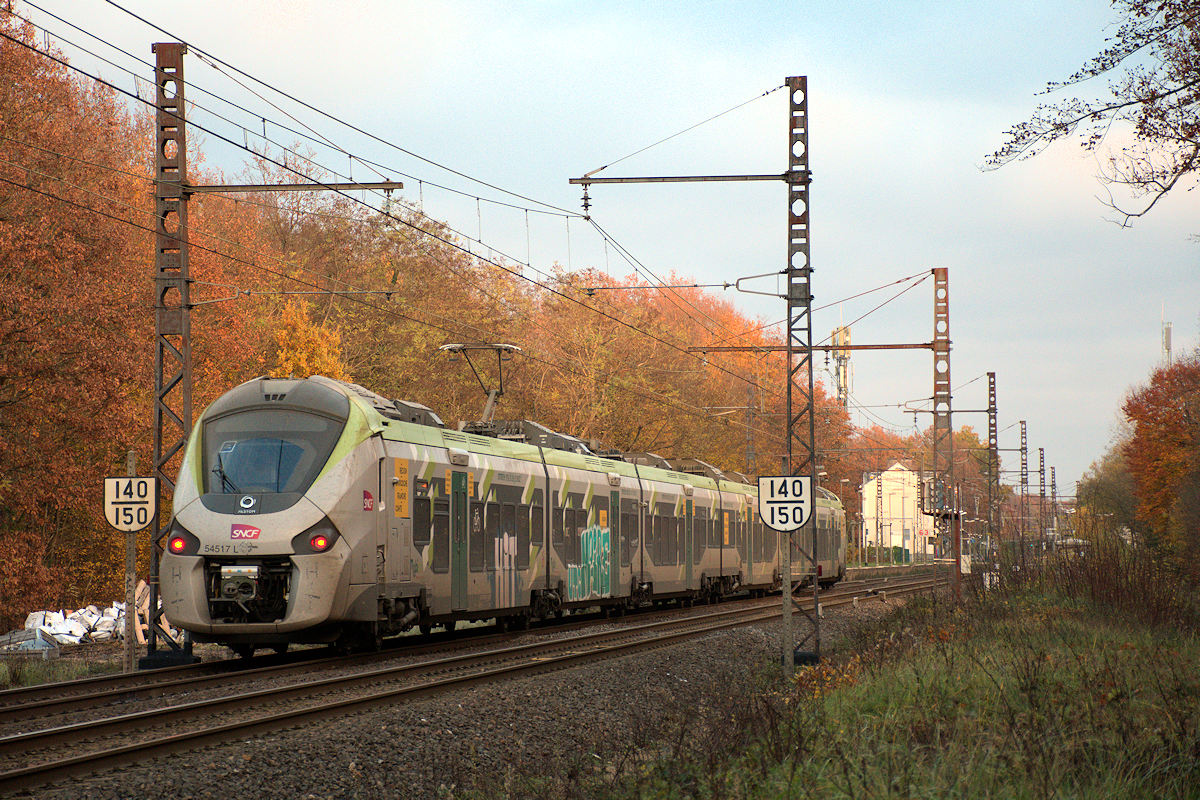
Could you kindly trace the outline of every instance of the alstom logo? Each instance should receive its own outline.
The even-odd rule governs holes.
[[[231,539],[236,540],[253,540],[258,538],[262,530],[253,526],[241,524],[233,524],[231,527]]]

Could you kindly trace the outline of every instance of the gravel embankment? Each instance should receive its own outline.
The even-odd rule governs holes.
[[[259,797],[320,798],[443,798],[455,796],[462,786],[498,784],[511,772],[565,777],[589,761],[607,764],[628,755],[633,746],[644,751],[677,729],[677,719],[690,713],[697,699],[731,691],[748,693],[755,674],[779,659],[775,625],[738,628],[682,644],[586,666],[512,680],[273,733],[252,739],[159,758],[79,779],[41,787],[16,796],[60,799]],[[859,625],[886,612],[894,601],[828,609],[821,628],[826,653],[836,649],[839,640]]]

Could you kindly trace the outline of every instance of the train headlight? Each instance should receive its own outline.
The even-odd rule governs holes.
[[[168,552],[177,555],[195,555],[199,552],[200,540],[177,522],[177,521],[173,521],[168,535],[166,548]]]
[[[291,543],[294,554],[312,554],[328,552],[336,542],[340,535],[336,528],[327,516],[319,522],[293,538]]]

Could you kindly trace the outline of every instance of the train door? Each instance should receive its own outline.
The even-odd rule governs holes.
[[[384,528],[383,575],[379,579],[379,583],[394,583],[413,580],[412,563],[409,554],[412,543],[412,522],[409,517],[408,484],[408,458],[384,458],[379,464],[379,503],[385,506],[391,503],[390,509],[383,509],[379,516],[379,528]]]
[[[609,510],[610,580],[609,582],[610,596],[616,596],[622,593],[622,584],[620,571],[622,543],[620,493],[610,491]]]
[[[451,504],[451,610],[466,610],[468,606],[467,494],[467,473],[454,470],[452,474]]]
[[[683,534],[685,542],[684,554],[685,570],[685,586],[690,589],[692,585],[694,543],[693,536],[694,527],[693,520],[693,501],[689,498],[685,503],[684,530]]]

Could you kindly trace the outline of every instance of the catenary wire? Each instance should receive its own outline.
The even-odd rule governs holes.
[[[606,164],[588,173],[587,176],[594,175],[616,164],[642,153],[726,115],[760,99],[764,98],[778,90],[787,87],[783,84],[753,97],[719,113],[650,144]]]
[[[711,416],[701,407],[657,393],[652,390],[646,391],[623,385],[619,380],[610,380],[611,384],[626,393],[649,400],[659,402],[700,419],[711,420]],[[15,187],[36,193],[79,209],[95,213],[112,220],[155,234],[155,230],[109,213],[0,176],[0,180]],[[438,330],[454,337],[458,332],[439,324],[400,312],[393,308],[372,303],[349,295],[347,299],[378,311]],[[270,273],[298,283],[320,289],[320,285],[198,244],[190,245],[228,260]],[[522,354],[529,359],[583,378],[591,377],[568,365],[564,365],[526,351]],[[737,420],[727,420],[726,424],[742,427],[771,439],[780,438],[776,432],[751,427]],[[328,294],[339,294],[335,291]]]
[[[432,160],[397,145],[326,112],[246,72],[216,56],[212,53],[189,42],[188,47],[195,52],[202,53],[214,61],[263,86],[297,104],[353,131],[433,166],[473,182],[525,201],[571,215],[575,213],[541,201],[516,193],[474,177]],[[113,7],[170,37],[181,42],[186,41],[154,23],[111,0],[105,0]]]
[[[532,210],[536,213],[555,213],[553,212],[547,212],[540,209],[530,209],[501,201],[497,201],[486,198],[481,198],[476,195],[474,195],[417,178],[395,169],[355,155],[337,145],[297,119],[289,114],[284,110],[264,97],[230,76],[225,75],[246,90],[252,93],[261,100],[277,110],[297,123],[306,127],[315,135],[320,138],[319,143],[330,147],[347,156],[352,162],[356,160],[366,165],[390,171],[401,176],[415,180],[421,183],[429,183],[433,186],[468,197],[472,197],[478,202],[484,200],[493,204],[525,211],[527,212]],[[31,7],[36,8],[44,13],[101,43],[123,54],[146,67],[154,70],[154,65],[114,44],[105,40],[42,8],[33,3],[28,3]],[[193,81],[189,81],[189,87],[196,89],[216,99],[226,103],[246,113],[263,120],[264,124],[264,133],[261,137],[264,141],[268,142],[285,151],[288,149],[282,143],[274,141],[269,137],[265,135],[265,130],[266,118],[252,112],[248,109],[204,88],[198,85]],[[40,26],[33,22],[24,18],[14,14],[17,18],[22,19],[31,25],[38,27],[62,41],[87,53],[117,68],[128,72],[133,76],[135,80],[141,80],[140,76],[124,67],[84,47],[61,36],[61,34],[49,30],[44,26]],[[656,279],[660,283],[664,282],[643,264],[639,260],[636,265],[631,253],[618,243],[606,232],[593,222],[598,232],[606,242],[611,242],[623,256],[625,260],[633,265],[636,271],[638,263],[642,269]],[[193,103],[196,107],[212,113],[215,117],[236,127],[241,128],[244,132],[249,133],[249,129],[244,125],[217,113],[211,109],[206,108],[205,106]],[[224,63],[201,50],[196,49],[196,54],[203,62],[207,64],[219,73],[224,75],[214,61]],[[780,86],[730,109],[706,120],[710,121],[739,108],[751,102],[767,95],[784,86]],[[689,305],[699,314],[717,324],[710,316],[697,307],[689,300],[672,291],[673,295]],[[283,130],[286,130],[296,135],[301,136],[312,141],[317,141],[316,139],[272,120],[271,124]],[[471,237],[462,232],[449,228],[453,231],[467,240],[474,241],[484,247],[492,248],[482,241],[482,237],[477,238]],[[549,279],[553,277],[543,271],[538,269],[531,264],[525,265]],[[305,157],[297,155],[301,158],[306,161],[321,169],[328,169]],[[414,213],[420,213],[424,216],[423,212],[408,205],[402,202],[400,203]],[[245,73],[234,67],[229,68],[244,75]],[[579,217],[583,215],[566,212],[570,216],[574,216]],[[511,260],[521,263],[518,259],[507,257]],[[247,76],[252,80],[262,83],[251,76]],[[687,130],[697,127],[702,123],[698,123]],[[338,173],[334,170],[328,170],[337,176]],[[698,319],[696,320],[701,322],[702,327],[706,327],[702,321]],[[379,173],[381,177],[387,177],[383,173]],[[260,135],[255,133],[253,135],[257,137]],[[678,303],[671,302],[678,307]],[[692,316],[685,311],[685,315]]]
[[[308,157],[289,149],[288,147],[264,134],[260,135],[256,132],[252,132],[246,126],[219,113],[203,105],[192,102],[193,107],[205,110],[214,117],[239,129],[245,134],[251,134],[276,147],[285,153],[290,153],[301,160],[324,172],[328,172],[336,177],[353,180],[351,176],[344,175],[319,163]],[[282,164],[267,156],[265,152],[259,153],[247,144],[240,144],[195,121],[189,121],[190,125],[210,134],[235,147],[246,151],[255,156],[282,167],[310,180],[315,180],[286,164]],[[526,211],[532,210],[536,213],[553,213],[534,209],[529,209],[511,204],[479,197],[475,195],[457,190],[417,178],[413,178],[406,173],[395,170],[395,174],[414,179],[421,183],[426,183],[466,197],[474,198],[477,202],[484,200],[493,204]],[[57,38],[86,53],[93,56],[101,61],[126,72],[133,76],[135,80],[143,80],[140,76],[128,69],[75,43],[68,40],[44,27],[25,20],[34,27],[42,30],[48,34],[52,34]],[[499,249],[491,247],[482,241],[452,227],[445,223],[439,223],[431,218],[422,210],[402,201],[397,201],[408,210],[438,224],[443,225],[452,232],[467,241],[477,242],[481,247],[485,247],[498,253],[502,253]],[[132,94],[79,68],[64,62],[59,62],[107,86],[149,106],[154,106],[150,102],[144,99],[136,92]],[[248,110],[200,87],[195,87],[206,94],[216,98],[248,113]],[[385,169],[389,168],[371,161],[355,156],[339,148],[335,148],[349,156],[355,160]],[[135,60],[153,70],[154,66],[113,45],[109,45],[121,52],[125,53]],[[524,264],[531,270],[551,280],[554,276],[530,264]],[[338,193],[354,202],[360,202],[369,208],[376,210],[374,206],[351,197],[340,191]],[[272,124],[284,130],[292,130],[273,121]],[[516,263],[522,263],[518,259],[505,255],[510,260]],[[314,181],[314,189],[319,188],[324,185]],[[300,132],[292,131],[298,135],[311,139]],[[377,190],[371,190],[373,194],[379,195]],[[196,86],[189,81],[189,87]],[[40,52],[35,47],[35,52]],[[18,18],[25,19],[13,14]]]
[[[253,154],[314,183],[314,190],[324,188],[334,192],[351,201],[365,206],[448,246],[508,273],[613,321],[633,331],[690,356],[696,357],[684,348],[609,313],[589,305],[560,290],[535,280],[504,264],[476,253],[451,240],[425,230],[416,224],[375,208],[366,203],[307,175],[290,166],[258,153]],[[40,50],[0,30],[0,36],[22,46],[67,68],[140,102],[150,105],[148,101],[63,60],[51,54]],[[250,149],[206,127],[193,123],[193,126],[220,139],[233,146],[254,153]],[[759,386],[755,381],[719,365],[713,364],[715,368],[751,385]],[[519,260],[511,258],[501,251],[495,250],[501,256],[519,264]]]

